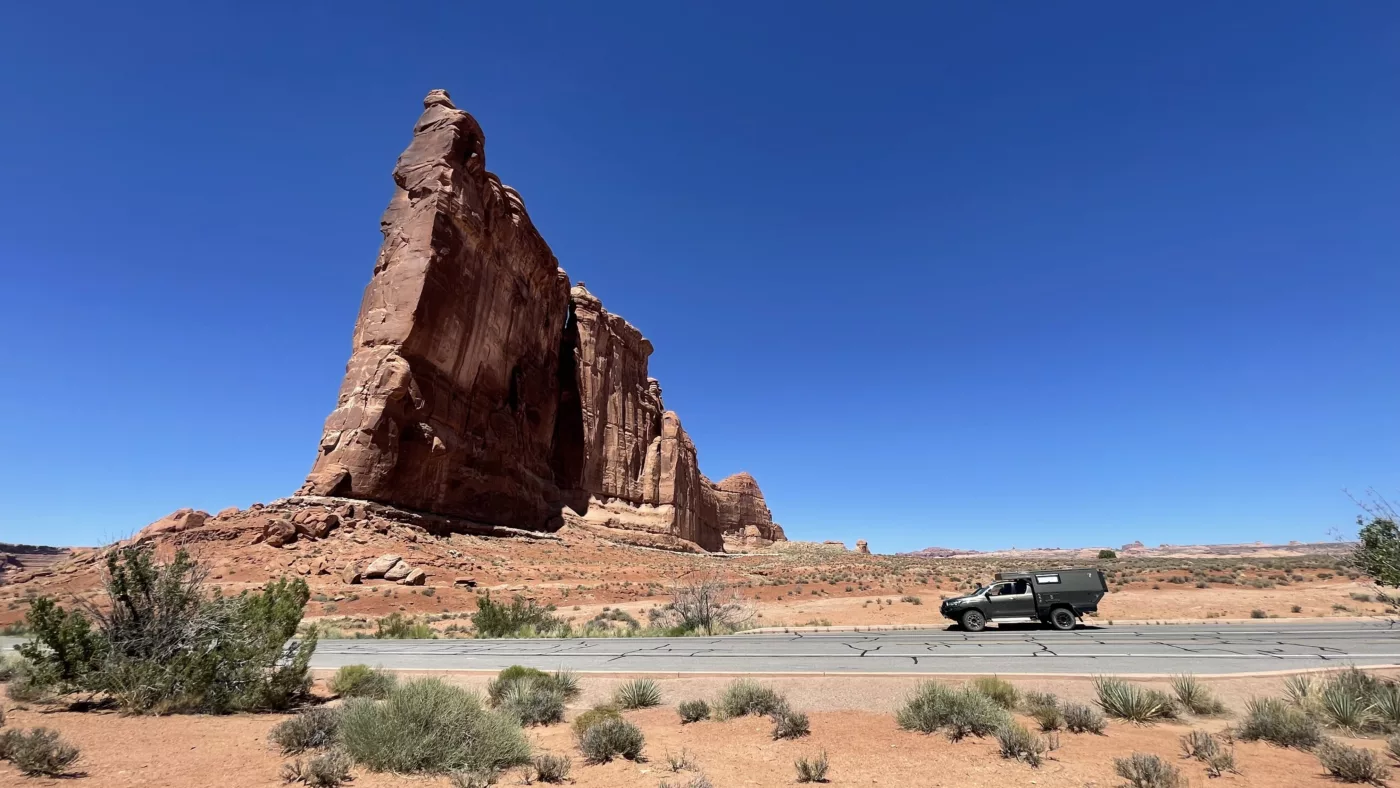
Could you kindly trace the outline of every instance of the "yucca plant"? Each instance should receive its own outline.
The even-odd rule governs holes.
[[[1372,715],[1370,704],[1366,698],[1357,694],[1355,686],[1349,686],[1344,683],[1329,683],[1321,692],[1319,698],[1319,708],[1330,725],[1352,732],[1366,730],[1374,724],[1375,719]]]
[[[1284,681],[1285,694],[1291,704],[1299,707],[1306,705],[1312,700],[1315,684],[1312,676],[1308,674],[1301,674],[1288,677]]]
[[[661,702],[661,692],[657,684],[649,679],[635,679],[625,683],[618,687],[614,694],[613,700],[620,707],[624,709],[640,709],[658,706]]]
[[[1225,710],[1224,704],[1210,692],[1207,687],[1191,674],[1183,674],[1172,678],[1172,688],[1180,705],[1191,713],[1200,716],[1208,716],[1222,714]]]
[[[1175,719],[1176,713],[1174,701],[1164,693],[1124,681],[1115,677],[1096,677],[1094,682],[1099,704],[1106,714],[1140,724],[1152,723],[1162,719]]]

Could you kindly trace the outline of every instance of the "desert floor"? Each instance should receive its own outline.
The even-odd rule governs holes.
[[[1123,783],[1113,772],[1113,758],[1136,752],[1155,753],[1177,765],[1194,785],[1332,786],[1338,783],[1326,776],[1313,755],[1259,743],[1238,743],[1235,750],[1241,773],[1210,780],[1199,763],[1181,757],[1178,738],[1195,726],[1217,732],[1232,723],[1229,717],[1144,726],[1112,722],[1104,736],[1061,733],[1061,748],[1039,769],[999,757],[994,739],[969,739],[953,744],[941,735],[928,736],[899,730],[891,713],[917,680],[871,676],[852,679],[772,679],[764,681],[786,693],[794,706],[810,712],[812,735],[796,741],[772,741],[768,720],[753,718],[681,725],[672,705],[682,699],[714,696],[726,682],[715,678],[662,679],[665,706],[626,713],[647,735],[646,761],[585,765],[565,724],[532,729],[529,734],[538,750],[568,754],[573,760],[573,783],[580,786],[657,786],[664,781],[683,784],[692,773],[671,774],[666,757],[686,751],[716,787],[793,785],[794,759],[826,751],[831,762],[830,785],[949,786],[1116,786]],[[280,785],[279,766],[286,760],[267,740],[268,732],[284,715],[239,715],[224,717],[124,717],[116,714],[18,709],[8,703],[8,726],[46,726],[57,730],[82,749],[82,778],[57,780],[24,778],[7,764],[0,764],[0,785],[145,786],[237,788]],[[1237,712],[1251,695],[1281,693],[1280,677],[1210,680],[1211,687]],[[1089,679],[1015,680],[1019,688],[1052,691],[1065,698],[1089,701],[1093,695]],[[353,785],[369,788],[396,786],[448,786],[446,777],[408,777],[357,771]],[[584,676],[585,696],[570,707],[570,717],[606,698],[621,678]],[[485,676],[459,675],[450,679],[475,688],[484,685]],[[1380,749],[1380,739],[1347,739],[1353,743]],[[501,780],[502,786],[521,783],[514,772]]]

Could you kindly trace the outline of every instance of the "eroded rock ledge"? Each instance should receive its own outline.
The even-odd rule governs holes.
[[[318,455],[300,494],[358,499],[486,525],[549,532],[568,524],[649,546],[720,551],[726,546],[759,546],[783,539],[752,476],[742,472],[715,485],[700,472],[695,446],[675,413],[664,409],[660,384],[647,375],[652,345],[623,318],[609,313],[581,281],[573,286],[531,221],[519,194],[486,170],[484,132],[470,114],[456,108],[445,90],[429,92],[411,142],[394,167],[396,191],[381,221],[384,239],[356,321],[350,358],[335,409],[327,418]]]

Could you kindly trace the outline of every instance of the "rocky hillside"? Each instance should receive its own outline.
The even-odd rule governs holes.
[[[68,548],[0,543],[0,586],[17,578],[43,577],[51,574],[54,566],[70,556],[73,551]]]

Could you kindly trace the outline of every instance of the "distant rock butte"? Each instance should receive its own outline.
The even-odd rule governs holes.
[[[664,409],[659,382],[647,375],[652,345],[623,318],[609,313],[581,281],[574,287],[528,216],[521,196],[485,168],[484,132],[472,116],[456,108],[445,90],[429,92],[411,142],[394,167],[396,191],[380,223],[384,238],[354,329],[351,356],[334,410],[326,420],[317,458],[299,494],[357,499],[496,526],[547,532],[570,526],[642,545],[688,550],[723,551],[726,538],[737,546],[760,546],[784,539],[752,477],[744,472],[713,485],[699,470],[696,448],[675,413]]]

